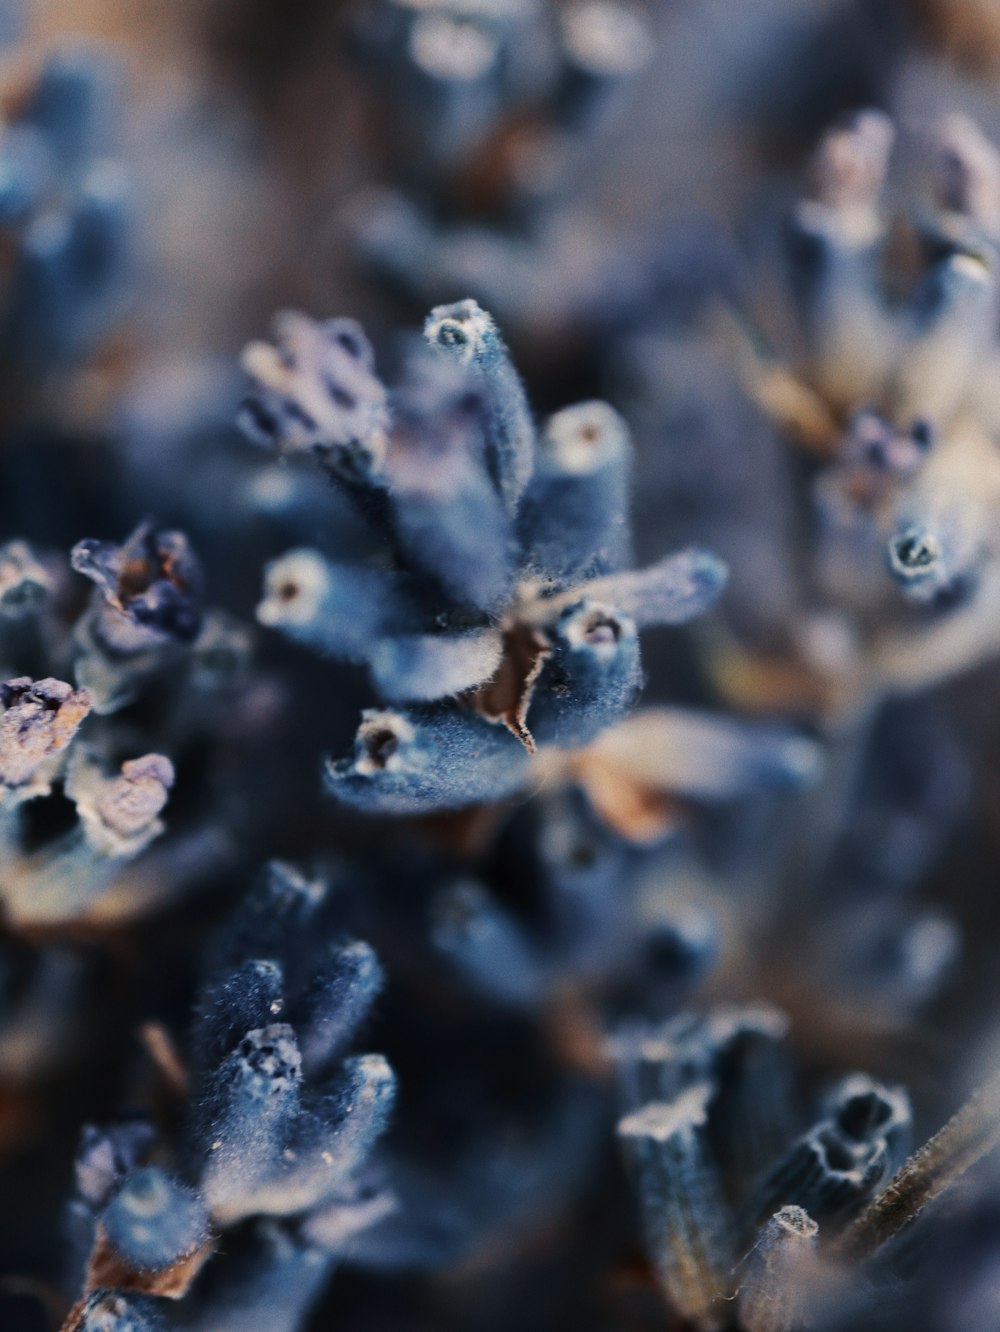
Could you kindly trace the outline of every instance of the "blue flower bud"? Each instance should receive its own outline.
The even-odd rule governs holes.
[[[213,1216],[225,1225],[264,1209],[257,1199],[283,1167],[283,1153],[293,1132],[300,1105],[301,1058],[292,1028],[282,1023],[248,1032],[210,1080],[200,1111],[199,1137],[204,1161],[201,1178],[202,1192]]]
[[[140,1271],[155,1271],[170,1267],[205,1244],[209,1236],[209,1222],[204,1206],[196,1193],[156,1167],[146,1167],[135,1172],[127,1179],[102,1213],[101,1222],[106,1239],[115,1252],[131,1267]]]
[[[384,983],[384,974],[374,950],[366,942],[355,940],[334,945],[315,971],[306,990],[295,1006],[295,1024],[298,1032],[304,1067],[310,1073],[324,1067],[341,1055],[367,1017]]]
[[[306,1212],[327,1199],[348,1195],[358,1172],[365,1166],[377,1140],[387,1128],[395,1093],[395,1075],[382,1055],[364,1055],[345,1060],[331,1084],[287,1124],[280,1153],[272,1157],[269,1167],[259,1171],[252,1190],[242,1200],[243,1213],[258,1212],[278,1216],[288,1216]]]
[[[583,597],[612,606],[620,613],[633,619],[638,627],[683,624],[702,614],[712,606],[729,580],[727,567],[721,560],[707,552],[692,548],[666,557],[644,570],[613,574],[582,583],[568,592],[540,604],[540,608],[558,606]]]
[[[372,652],[370,662],[373,680],[381,695],[389,702],[428,702],[453,696],[478,687],[494,676],[502,659],[502,636],[497,629],[485,628],[465,632],[395,636],[383,639]]]
[[[126,1295],[114,1290],[98,1289],[88,1296],[84,1302],[77,1321],[72,1324],[72,1332],[163,1332],[165,1325],[162,1314],[162,1301],[134,1294]]]
[[[627,428],[620,415],[604,402],[587,402],[560,411],[548,421],[540,445],[535,475],[526,493],[519,518],[519,534],[529,566],[542,575],[562,582],[605,573],[623,566],[629,550],[628,511],[631,447]]]
[[[536,740],[566,748],[587,744],[631,709],[642,683],[638,637],[635,621],[612,606],[588,597],[564,610],[550,632],[551,656],[546,660],[528,714],[528,725]]]
[[[424,328],[426,340],[481,376],[486,385],[486,462],[508,512],[514,513],[531,478],[534,466],[535,430],[523,386],[492,317],[473,300],[469,299],[450,305],[439,306],[431,311]]]
[[[381,637],[419,623],[415,607],[410,604],[402,589],[400,576],[389,571],[330,562],[314,551],[304,549],[286,553],[268,565],[265,572],[265,597],[256,610],[259,622],[278,629],[290,637],[334,656],[364,662],[374,653]]]
[[[415,814],[501,799],[522,787],[529,778],[528,754],[508,730],[487,723],[473,714],[448,708],[437,711],[366,711],[357,734],[354,757],[326,764],[326,782],[329,792],[346,803],[369,812]]]
[[[398,548],[410,567],[434,579],[453,601],[489,612],[497,610],[513,589],[515,551],[511,519],[489,473],[489,418],[487,401],[468,368],[429,353],[409,363],[409,377],[394,399],[394,426],[387,468],[392,507],[392,528]]]
[[[387,1129],[396,1096],[396,1077],[391,1067],[381,1054],[365,1054],[346,1059],[333,1086],[327,1090],[321,1103],[322,1118],[329,1128],[324,1135],[323,1150],[332,1156],[331,1179],[341,1184],[359,1171],[368,1159],[376,1142]]]

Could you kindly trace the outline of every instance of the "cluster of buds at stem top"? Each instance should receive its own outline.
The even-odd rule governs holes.
[[[909,183],[896,179],[896,126],[883,112],[862,111],[828,131],[816,150],[808,190],[793,210],[787,231],[793,339],[769,361],[734,325],[728,329],[751,394],[786,437],[806,449],[819,464],[810,481],[812,518],[802,596],[816,630],[788,625],[793,650],[813,675],[829,680],[825,690],[836,707],[883,694],[914,691],[954,674],[1000,649],[996,628],[1000,586],[995,516],[1000,509],[1000,404],[995,389],[1000,341],[1000,155],[976,125],[962,115],[946,117],[923,135],[910,155],[920,169]]]
[[[583,208],[569,187],[573,178],[585,178],[616,133],[624,133],[637,89],[658,48],[656,25],[646,7],[623,0],[584,0],[565,7],[544,2],[468,4],[445,0],[415,6],[403,0],[377,0],[359,15],[355,28],[360,54],[392,76],[377,97],[384,134],[380,145],[399,165],[391,189],[360,193],[347,212],[356,248],[375,273],[419,304],[436,302],[449,293],[470,292],[513,327],[554,345],[579,333],[580,323],[596,326],[640,287],[651,247],[648,236],[631,245],[594,210]]]
[[[225,931],[216,950],[218,966],[202,987],[185,1057],[173,1055],[174,1091],[185,1098],[179,1139],[168,1145],[143,1119],[86,1131],[78,1157],[76,1195],[71,1207],[72,1232],[83,1269],[84,1294],[64,1326],[76,1332],[99,1328],[109,1308],[146,1329],[144,1318],[159,1318],[165,1327],[183,1326],[201,1328],[294,1329],[354,1236],[393,1213],[397,1201],[368,1168],[378,1140],[387,1128],[395,1094],[395,1075],[382,1055],[347,1054],[381,989],[384,974],[372,948],[357,939],[324,940],[315,934],[326,888],[276,864]],[[214,1285],[190,1287],[209,1258],[217,1269]]]
[[[410,355],[402,385],[390,395],[378,382],[370,349],[357,325],[340,319],[320,325],[298,314],[278,320],[277,345],[251,344],[243,359],[252,383],[241,421],[251,436],[286,453],[307,451],[371,523],[372,543],[351,563],[334,561],[315,549],[298,549],[270,564],[258,619],[324,652],[366,663],[385,706],[364,713],[353,756],[328,766],[327,783],[337,798],[368,811],[418,813],[493,800],[529,786],[537,777],[536,749],[571,753],[591,744],[629,713],[641,683],[638,632],[646,626],[684,624],[710,608],[726,582],[725,566],[708,552],[688,548],[640,571],[629,569],[629,438],[624,422],[606,403],[592,402],[565,409],[537,430],[521,383],[493,319],[470,299],[432,311],[425,326],[425,348]],[[701,739],[721,758],[727,743],[709,727]]]

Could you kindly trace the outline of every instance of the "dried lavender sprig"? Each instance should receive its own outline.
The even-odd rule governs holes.
[[[999,1075],[978,1089],[943,1127],[903,1165],[887,1186],[865,1209],[845,1232],[837,1247],[838,1256],[857,1263],[868,1259],[899,1232],[931,1202],[950,1187],[969,1169],[1000,1143],[1000,1079]]]

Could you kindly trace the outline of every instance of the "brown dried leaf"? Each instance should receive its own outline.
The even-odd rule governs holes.
[[[549,640],[540,630],[521,624],[514,624],[503,631],[503,653],[500,665],[492,678],[477,689],[466,694],[463,701],[487,721],[504,724],[531,754],[536,753],[536,745],[526,725],[526,719],[540,674],[551,652]]]
[[[612,762],[600,753],[585,750],[571,755],[567,766],[569,774],[578,782],[598,817],[624,839],[640,845],[654,845],[678,823],[681,805],[667,793],[647,785],[625,765]]]

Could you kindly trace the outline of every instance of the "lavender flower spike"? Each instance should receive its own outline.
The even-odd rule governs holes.
[[[354,757],[326,765],[326,784],[331,793],[344,802],[370,812],[409,814],[436,808],[452,808],[499,799],[522,787],[528,776],[528,754],[507,730],[494,727],[474,714],[457,710],[396,711],[367,709],[357,733]]]
[[[685,623],[708,610],[726,585],[727,568],[717,557],[692,547],[641,571],[622,571],[629,549],[627,516],[630,445],[624,421],[605,403],[588,402],[556,414],[539,438],[520,382],[493,318],[472,299],[432,309],[424,329],[429,348],[408,355],[400,388],[377,404],[379,503],[364,489],[375,473],[355,474],[347,488],[384,548],[362,552],[357,563],[334,563],[317,550],[293,550],[269,566],[258,619],[318,649],[367,664],[382,701],[400,708],[367,711],[358,730],[354,757],[327,765],[327,788],[349,804],[374,812],[414,814],[496,800],[526,787],[531,771],[509,742],[512,735],[532,755],[539,742],[565,748],[585,746],[630,709],[642,680],[637,629],[648,625]],[[279,447],[306,447],[327,462],[334,430],[328,413],[325,442],[318,427],[320,391],[328,329],[296,315],[277,349],[248,353],[253,402],[277,410],[261,385],[284,386],[286,421],[271,432]],[[353,433],[340,429],[338,448],[362,433],[355,418]],[[371,355],[356,348],[358,363],[370,371]],[[302,418],[305,395],[312,404],[308,427]],[[328,352],[339,366],[346,352]]]
[[[207,1242],[210,1234],[208,1215],[196,1193],[156,1167],[146,1167],[136,1171],[127,1179],[102,1213],[100,1223],[108,1244],[115,1253],[133,1269],[150,1272],[168,1268],[192,1254]]]

